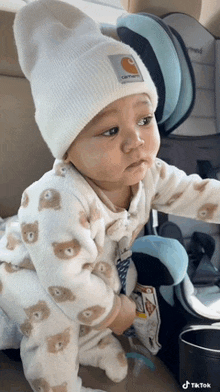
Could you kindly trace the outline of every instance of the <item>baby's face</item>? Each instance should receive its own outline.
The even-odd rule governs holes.
[[[71,162],[83,175],[88,177],[100,187],[104,190],[113,191],[121,187],[134,185],[143,179],[147,171],[153,164],[159,149],[160,141],[159,133],[152,106],[149,97],[145,94],[135,94],[116,100],[105,108],[96,116],[87,125],[81,132],[74,141],[68,151],[67,162]]]

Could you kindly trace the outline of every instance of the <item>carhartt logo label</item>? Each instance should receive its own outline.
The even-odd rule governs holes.
[[[125,83],[138,82],[143,81],[143,78],[139,69],[132,55],[120,55],[116,54],[118,55],[110,55],[108,56],[110,60],[117,77],[119,82],[121,83]]]
[[[121,64],[125,71],[132,74],[136,75],[140,73],[139,72],[133,59],[129,58],[130,57],[126,57],[121,60]]]

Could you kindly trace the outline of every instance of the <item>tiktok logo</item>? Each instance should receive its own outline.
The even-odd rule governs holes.
[[[184,389],[188,389],[190,385],[191,388],[211,388],[211,384],[209,383],[191,383],[188,381],[186,381],[186,383],[182,385],[183,390]]]

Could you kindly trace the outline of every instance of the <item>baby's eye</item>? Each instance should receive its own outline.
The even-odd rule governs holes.
[[[153,117],[151,116],[147,116],[149,117],[145,117],[140,120],[139,119],[138,125],[141,126],[147,125],[150,124],[151,121]]]
[[[119,130],[119,128],[117,127],[113,127],[115,128],[112,128],[102,133],[103,136],[109,136],[107,137],[112,136],[113,136],[117,134]]]

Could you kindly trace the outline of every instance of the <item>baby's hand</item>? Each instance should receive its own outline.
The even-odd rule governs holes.
[[[118,314],[112,323],[108,326],[116,335],[120,335],[133,324],[133,322],[136,316],[136,305],[134,301],[130,298],[122,294],[119,296],[121,300],[121,306],[120,310]]]

